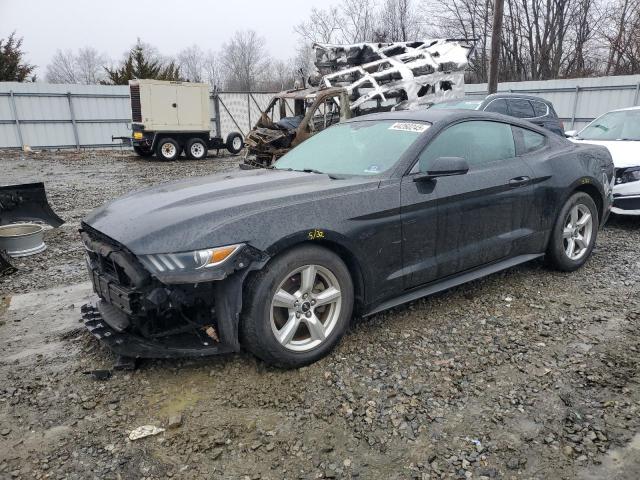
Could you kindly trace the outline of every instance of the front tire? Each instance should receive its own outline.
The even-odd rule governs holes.
[[[267,363],[287,368],[300,367],[314,362],[328,354],[338,343],[348,327],[353,309],[353,284],[347,267],[339,257],[327,249],[312,244],[295,248],[276,257],[268,263],[264,269],[256,273],[249,279],[245,293],[245,304],[240,327],[243,344],[247,349]]]
[[[202,139],[198,138],[193,138],[188,141],[186,145],[185,152],[187,158],[195,160],[199,160],[203,159],[207,156],[208,152],[208,148],[206,144]]]
[[[570,272],[582,267],[591,254],[595,244],[599,225],[598,210],[591,196],[583,192],[577,192],[570,197],[562,208],[552,231],[547,250],[547,260],[550,265],[558,270]]]
[[[180,156],[181,148],[178,143],[174,139],[170,138],[162,138],[158,143],[156,149],[156,154],[159,159],[167,161],[171,161],[176,159]]]

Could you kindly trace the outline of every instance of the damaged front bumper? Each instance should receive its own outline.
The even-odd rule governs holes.
[[[611,212],[620,215],[640,215],[640,180],[635,180],[640,174],[634,173],[640,171],[640,167],[634,167],[632,168],[620,169],[616,171],[616,183],[613,188],[613,203]],[[635,174],[634,179],[629,179],[631,171]]]
[[[217,279],[209,282],[198,277],[194,283],[184,283],[184,277],[179,284],[164,283],[148,272],[138,258],[123,246],[83,224],[81,232],[87,251],[87,265],[97,299],[81,308],[85,325],[93,335],[115,352],[121,356],[139,358],[169,358],[187,356],[205,356],[236,351],[240,349],[238,334],[239,317],[242,306],[242,285],[247,275],[264,264],[267,257],[250,248],[243,254],[236,255],[233,265],[242,267],[235,270],[231,264],[211,274]]]
[[[125,330],[119,330],[112,325],[123,314],[115,307],[102,300],[83,305],[81,309],[83,322],[90,333],[107,346],[116,354],[127,357],[140,358],[172,358],[188,356],[205,356],[233,352],[238,350],[238,346],[230,342],[217,342],[212,338],[206,339],[200,338],[196,341],[181,341],[174,339],[159,339],[147,338]]]

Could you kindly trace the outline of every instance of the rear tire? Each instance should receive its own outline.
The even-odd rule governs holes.
[[[197,160],[205,159],[208,153],[208,148],[206,144],[202,139],[198,138],[192,138],[187,142],[185,150],[185,155],[190,159]]]
[[[171,138],[163,138],[157,143],[156,150],[156,154],[158,158],[162,160],[169,161],[175,160],[179,157],[181,152],[181,148],[177,141]]]
[[[328,354],[338,343],[348,327],[352,314],[354,297],[352,280],[345,264],[335,253],[315,245],[304,245],[288,251],[274,258],[260,271],[253,274],[245,284],[244,305],[240,326],[242,343],[249,351],[269,364],[287,368],[296,368],[312,363]]]
[[[154,152],[149,148],[148,148],[141,146],[135,145],[137,146],[133,146],[135,153],[141,157],[146,158],[153,156]]]
[[[232,154],[236,155],[241,151],[244,146],[244,142],[243,138],[241,134],[236,132],[233,132],[228,135],[226,143],[226,147],[228,151]]]
[[[591,196],[583,192],[577,192],[570,197],[562,208],[551,233],[546,254],[547,263],[555,269],[568,272],[574,271],[583,266],[590,256],[595,245],[599,225],[598,210]]]

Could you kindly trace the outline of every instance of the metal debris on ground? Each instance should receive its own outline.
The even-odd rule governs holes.
[[[165,431],[165,429],[161,427],[157,427],[153,425],[145,425],[136,428],[129,433],[129,440],[133,441],[150,436],[153,436],[161,433]]]

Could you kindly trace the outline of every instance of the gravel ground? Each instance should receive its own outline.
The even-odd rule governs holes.
[[[177,177],[198,175],[235,168],[239,158],[226,156],[195,162],[157,163],[114,152],[95,151],[82,153],[0,153],[1,184],[45,180],[51,205],[68,224],[46,232],[47,252],[18,262],[21,271],[0,281],[0,478],[247,478],[251,479],[362,478],[387,479],[484,478],[563,479],[640,478],[640,337],[640,219],[612,219],[600,233],[594,256],[582,270],[572,274],[554,273],[536,261],[357,322],[333,353],[315,364],[293,372],[271,369],[245,353],[207,359],[145,362],[134,372],[117,372],[107,381],[97,381],[85,371],[110,368],[114,358],[78,324],[80,302],[90,294],[77,233],[78,222],[89,210],[127,191]],[[127,433],[143,424],[166,428],[166,432],[131,442]]]

